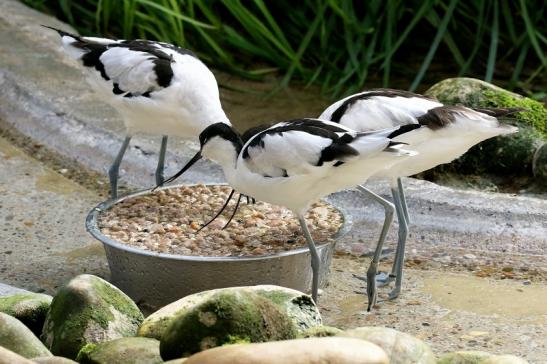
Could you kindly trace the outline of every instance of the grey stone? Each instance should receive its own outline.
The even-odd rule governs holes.
[[[149,364],[162,363],[163,361],[160,355],[159,348],[159,341],[154,339],[138,337],[127,337],[97,344],[90,344],[82,349],[78,355],[77,359],[80,364],[114,364],[118,363],[122,364]]]
[[[208,300],[213,295],[220,292],[248,291],[256,293],[266,298],[276,305],[290,317],[297,332],[301,332],[309,328],[321,325],[321,317],[317,306],[310,300],[309,296],[301,292],[291,289],[283,287],[270,285],[261,285],[257,286],[238,287],[218,289],[206,291],[187,296],[168,305],[150,315],[145,319],[138,332],[139,336],[154,338],[160,340],[166,329],[171,323],[173,319],[201,304]]]
[[[16,353],[1,346],[0,347],[0,363],[3,364],[33,364],[34,362]]]
[[[48,295],[29,292],[27,293],[17,293],[7,296],[0,296],[0,311],[10,315],[18,319],[30,329],[35,335],[39,336],[41,333],[46,315],[50,305],[52,297]]]
[[[480,362],[479,364],[528,364],[528,361],[525,360],[519,357],[512,355],[495,355],[487,358]]]
[[[51,354],[38,338],[22,323],[12,316],[0,312],[0,346],[12,351],[26,358],[32,358],[42,356],[51,356]]]
[[[41,364],[74,364],[78,362],[71,360],[70,359],[58,356],[52,356],[50,357],[42,357],[34,358],[32,359],[34,363]]]
[[[389,363],[386,353],[378,346],[370,342],[350,338],[329,337],[325,338],[312,338],[282,341],[254,344],[230,345],[203,351],[188,358],[184,363],[189,364],[282,364],[288,363],[301,364],[327,363],[332,364],[385,364]]]
[[[160,350],[162,358],[168,360],[188,356],[194,353],[214,347],[228,344],[258,342],[292,339],[296,337],[297,333],[296,327],[286,311],[281,309],[270,300],[251,290],[219,290],[202,302],[173,318],[161,337]]]
[[[97,277],[90,275],[81,275],[74,278],[55,295],[45,322],[42,339],[54,354],[74,359],[82,347],[90,343],[98,343],[123,337],[134,336],[143,318],[142,314],[132,300],[111,284]]]
[[[436,363],[436,359],[430,347],[424,342],[410,335],[390,328],[380,327],[361,327],[353,329],[347,330],[337,335],[337,336],[357,338],[370,341],[384,349],[388,356],[391,364],[403,364],[407,363],[426,364],[432,364]]]

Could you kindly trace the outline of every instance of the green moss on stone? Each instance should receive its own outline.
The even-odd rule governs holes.
[[[226,342],[222,345],[242,344],[246,344],[251,343],[251,341],[249,337],[241,337],[237,335],[228,335],[227,338]]]
[[[85,361],[89,360],[89,354],[94,350],[97,345],[97,344],[92,343],[88,343],[81,348],[76,357],[76,361],[79,363],[85,362]]]
[[[492,173],[502,175],[532,175],[533,155],[547,137],[547,110],[541,103],[506,90],[480,80],[469,78],[450,78],[442,81],[431,87],[425,94],[447,104],[462,104],[469,107],[479,108],[486,107],[513,107],[526,109],[526,111],[513,114],[507,121],[519,127],[518,133],[489,139],[472,148],[460,158],[449,164],[436,167],[434,172],[455,172],[461,174],[475,174]]]
[[[461,351],[457,352],[448,353],[443,355],[438,359],[437,364],[479,364],[484,360],[492,356],[492,354],[486,352],[480,351]]]
[[[144,317],[142,313],[131,299],[115,287],[100,281],[93,282],[93,286],[96,291],[107,304],[113,307],[128,318],[134,325],[138,326],[143,321]],[[136,334],[132,331],[125,333],[128,336]],[[106,320],[106,328],[111,320],[112,319]]]
[[[316,326],[318,327],[313,327],[303,332],[298,335],[298,338],[325,337],[328,337],[335,336],[343,332],[342,330],[335,327],[327,326]]]
[[[526,109],[526,111],[514,114],[513,117],[520,123],[534,127],[539,132],[540,132],[543,138],[547,138],[547,109],[539,102],[525,97],[519,98],[514,96],[510,93],[491,90],[486,90],[483,92],[484,98],[479,104],[480,107],[518,107]]]
[[[87,275],[75,277],[67,286],[62,287],[54,297],[44,327],[42,339],[54,354],[74,359],[82,347],[91,341],[100,339],[90,339],[94,331],[109,331],[111,323],[121,319],[130,321],[119,325],[110,334],[111,338],[135,335],[137,327],[144,318],[134,303],[124,294],[116,288],[98,277]],[[114,315],[113,310],[120,312],[119,318]],[[96,335],[104,339],[104,335]]]
[[[232,343],[234,336],[238,341],[251,342],[262,342],[266,341],[292,339],[296,337],[296,331],[288,315],[267,299],[255,293],[242,291],[238,292],[219,292],[203,303],[175,318],[164,334],[160,347],[162,357],[167,360],[189,355],[211,347]]]
[[[159,340],[139,337],[125,337],[106,342],[100,343],[91,347],[87,345],[78,353],[77,361],[82,364],[155,364],[163,362],[159,353]]]
[[[0,311],[15,317],[25,324],[35,335],[39,336],[42,330],[43,324],[52,299],[52,297],[47,295],[34,293],[20,293],[7,296],[0,297]]]

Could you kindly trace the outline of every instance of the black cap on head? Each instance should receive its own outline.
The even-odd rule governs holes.
[[[243,145],[242,139],[237,131],[232,127],[224,123],[216,123],[209,126],[202,131],[199,136],[200,144],[202,146],[208,142],[211,139],[215,137],[219,137],[229,141],[233,143],[238,153],[241,149]]]

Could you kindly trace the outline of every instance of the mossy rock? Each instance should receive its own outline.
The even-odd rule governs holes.
[[[547,110],[542,103],[515,93],[511,92],[487,82],[481,80],[470,78],[449,78],[435,84],[425,92],[426,96],[433,97],[446,104],[462,104],[469,107],[510,107],[525,108],[527,112],[518,113],[513,116],[520,123],[531,126],[541,133],[545,139],[547,136]]]
[[[335,336],[343,332],[344,331],[335,327],[327,326],[316,326],[318,327],[313,327],[299,334],[298,333],[298,338],[302,338],[323,337],[330,337]]]
[[[194,353],[214,347],[229,344],[259,342],[292,339],[296,337],[297,332],[289,316],[282,310],[268,299],[254,292],[233,290],[218,292],[210,296],[207,300],[174,318],[163,334],[160,345],[161,357],[167,360],[188,356]]]
[[[361,327],[344,331],[336,336],[356,338],[369,341],[381,347],[388,355],[391,364],[403,364],[407,363],[424,364],[436,364],[436,359],[430,347],[425,342],[410,335],[390,328],[380,327]]]
[[[94,344],[86,345],[80,352],[77,357],[77,361],[81,364],[148,364],[163,363],[159,350],[159,341],[154,339],[138,337],[126,337],[98,344]]]
[[[261,343],[223,346],[200,352],[188,358],[183,364],[284,364],[288,363],[309,364],[323,363],[336,364],[385,364],[389,363],[388,357],[383,349],[368,341],[349,338],[333,337],[325,337],[323,338],[311,338]]]
[[[525,360],[519,357],[512,355],[495,355],[487,358],[480,362],[479,364],[528,364],[528,361]]]
[[[480,364],[483,360],[493,356],[490,353],[482,351],[459,351],[455,352],[447,353],[441,356],[437,362],[437,364]]]
[[[40,364],[77,364],[77,362],[70,359],[58,356],[53,356],[49,357],[44,357],[34,358],[31,360],[35,363]]]
[[[479,108],[484,107],[514,107],[526,109],[526,111],[513,114],[508,122],[519,127],[519,133],[491,138],[472,148],[460,158],[448,165],[441,166],[437,171],[450,171],[467,174],[478,174],[487,173],[521,175],[532,175],[534,154],[547,137],[547,110],[541,103],[506,90],[481,80],[470,78],[448,78],[436,84],[426,91],[425,95],[436,98],[440,101],[447,104],[462,104],[469,107]]]
[[[98,343],[124,337],[135,336],[137,330],[144,317],[134,302],[120,290],[104,280],[98,277],[90,275],[80,275],[71,280],[68,284],[61,288],[54,297],[44,325],[42,339],[48,348],[56,355],[74,359],[82,347],[89,343]]]
[[[30,293],[18,293],[0,297],[0,311],[18,319],[30,329],[35,335],[39,336],[41,333],[47,312],[51,303],[52,297],[48,295],[29,292]]]
[[[5,364],[34,364],[34,362],[12,351],[7,349],[0,346],[0,363]]]
[[[14,317],[0,312],[0,346],[16,353],[26,358],[31,358],[43,356],[52,356],[52,355],[39,339],[33,334],[31,330],[20,321]]]
[[[205,291],[187,296],[168,305],[157,311],[146,318],[138,331],[138,336],[154,338],[160,340],[165,330],[170,324],[174,318],[202,303],[206,301],[212,296],[220,292],[231,292],[240,291],[253,292],[268,299],[282,310],[285,311],[290,318],[297,332],[302,332],[312,327],[320,326],[322,322],[321,316],[317,307],[309,296],[299,291],[288,288],[272,285],[258,285],[254,286],[236,287],[217,289]]]

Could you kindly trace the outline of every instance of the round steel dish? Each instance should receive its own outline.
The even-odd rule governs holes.
[[[306,292],[310,291],[312,274],[310,263],[310,256],[308,248],[301,248],[269,255],[236,257],[202,256],[189,256],[160,253],[134,248],[111,239],[102,234],[98,226],[98,217],[101,212],[107,210],[117,203],[129,198],[150,193],[151,189],[142,191],[124,196],[118,199],[103,202],[91,210],[86,219],[86,228],[89,233],[103,243],[111,272],[111,282],[123,291],[140,305],[152,308],[158,308],[190,294],[210,289],[237,286],[267,284],[283,286]],[[322,244],[317,241],[317,247],[322,263],[320,285],[325,284],[334,249],[335,242]],[[335,237],[338,238],[348,231],[350,223],[340,207],[334,206],[342,213],[343,222]],[[162,187],[166,189],[180,187],[181,185]]]

